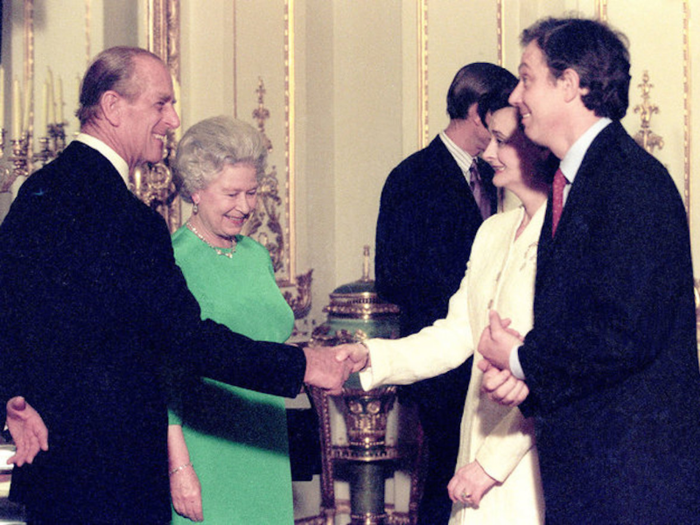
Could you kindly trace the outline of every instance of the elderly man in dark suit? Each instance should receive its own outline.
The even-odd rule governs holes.
[[[517,82],[513,75],[501,67],[487,63],[472,63],[461,68],[455,76],[447,94],[447,112],[450,118],[448,126],[426,148],[415,153],[400,163],[389,175],[383,188],[376,234],[376,287],[381,298],[400,306],[400,336],[410,335],[446,316],[449,299],[458,289],[466,268],[475,234],[484,219],[497,211],[497,193],[492,183],[493,171],[487,163],[478,158],[488,144],[490,136],[479,110],[479,100],[490,92],[499,91],[505,86],[511,89]],[[443,375],[401,388],[401,400],[413,400],[417,405],[428,454],[427,473],[419,513],[419,524],[438,525],[447,523],[452,505],[446,487],[454,472],[459,444],[460,426],[473,360],[469,359],[460,367]]]
[[[539,243],[533,329],[521,340],[504,328],[497,313],[491,312],[491,325],[483,334],[478,350],[495,366],[488,369],[482,386],[506,404],[519,404],[524,415],[535,417],[548,524],[643,524],[698,523],[700,511],[700,395],[692,273],[687,217],[678,191],[664,166],[635,143],[619,123],[628,107],[629,54],[623,37],[601,22],[575,19],[545,19],[524,31],[520,81],[510,100],[520,111],[527,136],[548,148],[561,160]]]
[[[348,373],[336,366],[331,354],[250,340],[214,322],[201,320],[199,308],[174,260],[168,229],[160,216],[137,199],[127,188],[128,172],[143,162],[161,160],[166,132],[179,126],[169,69],[154,55],[142,49],[121,47],[105,50],[92,64],[83,81],[78,114],[82,133],[57,159],[30,177],[23,185],[0,231],[0,399],[8,400],[8,423],[20,450],[12,480],[11,497],[25,504],[31,524],[66,524],[169,523],[171,518],[166,447],[167,415],[161,385],[165,374],[176,380],[193,373],[276,395],[295,396],[305,381],[339,390]],[[49,434],[50,447],[47,451],[45,428]]]

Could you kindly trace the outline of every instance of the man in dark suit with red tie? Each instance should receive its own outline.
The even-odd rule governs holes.
[[[533,329],[521,340],[505,329],[497,313],[491,312],[491,324],[482,335],[479,350],[493,365],[484,376],[483,387],[504,404],[519,405],[524,415],[534,417],[545,497],[547,525],[698,523],[700,511],[700,393],[692,271],[687,217],[679,192],[664,166],[635,143],[619,122],[628,109],[629,55],[624,37],[599,21],[575,19],[544,19],[523,32],[520,81],[509,101],[519,109],[528,138],[550,148],[562,163],[548,207],[538,249]]]
[[[497,211],[497,193],[492,183],[493,171],[479,156],[491,139],[478,106],[479,99],[493,91],[509,90],[516,85],[516,78],[502,67],[486,63],[472,63],[460,69],[455,76],[447,94],[447,112],[450,118],[449,126],[426,147],[401,162],[389,175],[383,188],[376,234],[376,287],[381,298],[400,306],[400,336],[410,335],[446,316],[449,299],[457,290],[465,272],[475,234],[484,219]],[[424,490],[418,513],[420,524],[438,525],[447,523],[452,505],[446,487],[454,472],[459,444],[460,424],[473,361],[469,359],[460,367],[443,375],[401,388],[400,397],[403,401],[413,400],[417,405],[427,447],[428,461]]]

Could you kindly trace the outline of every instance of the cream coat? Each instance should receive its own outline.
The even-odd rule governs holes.
[[[386,384],[407,384],[443,373],[457,366],[474,353],[483,328],[488,324],[488,310],[495,309],[502,317],[512,319],[511,327],[524,335],[532,328],[537,246],[546,206],[542,205],[518,239],[514,237],[525,211],[521,208],[493,216],[482,225],[475,239],[467,271],[458,291],[451,299],[447,316],[416,334],[399,340],[368,340],[372,366],[360,374],[364,389]],[[482,373],[475,365],[481,360],[477,351],[461,426],[461,442],[457,468],[476,459],[489,475],[500,482],[482,497],[480,507],[476,509],[457,503],[453,505],[450,525],[542,524],[544,520],[544,507],[532,420],[524,418],[519,410],[500,406],[480,393]]]

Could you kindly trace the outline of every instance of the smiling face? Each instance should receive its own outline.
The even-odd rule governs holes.
[[[228,248],[231,244],[231,239],[240,232],[250,215],[256,208],[258,184],[256,168],[251,164],[247,163],[240,163],[232,165],[227,164],[204,189],[193,193],[192,200],[198,205],[199,211],[190,220],[205,239],[215,246]]]
[[[563,114],[565,101],[559,81],[553,78],[547,65],[544,54],[535,41],[531,41],[525,48],[519,68],[519,82],[508,100],[510,104],[518,108],[526,134],[531,140],[543,146],[552,147],[552,142],[556,139],[557,127],[568,118]]]
[[[536,172],[538,162],[542,155],[542,150],[529,140],[524,134],[519,125],[518,109],[511,107],[505,107],[487,115],[486,119],[491,133],[491,141],[482,156],[494,169],[493,185],[509,189],[518,195],[521,188],[531,186],[532,174]]]
[[[132,100],[122,96],[121,120],[118,127],[120,155],[126,160],[130,168],[146,162],[157,162],[162,160],[165,135],[168,130],[176,129],[181,123],[174,107],[174,97],[171,77],[165,65],[150,57],[139,56],[134,58],[135,69],[131,82],[138,87],[137,94]]]

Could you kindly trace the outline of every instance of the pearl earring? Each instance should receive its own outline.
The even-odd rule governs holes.
[[[198,205],[195,201],[195,203],[193,203],[192,212],[193,215],[196,215],[198,212]]]

